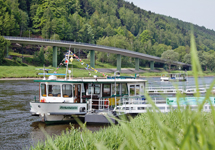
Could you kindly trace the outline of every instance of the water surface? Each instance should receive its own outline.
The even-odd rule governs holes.
[[[70,128],[70,124],[52,125],[45,125],[44,123],[40,122],[40,118],[35,116],[31,116],[30,111],[29,113],[30,107],[29,102],[34,99],[34,95],[38,97],[39,91],[38,87],[39,83],[35,83],[32,81],[21,81],[23,80],[17,81],[0,81],[0,149],[20,149],[24,148],[28,149],[32,145],[36,144],[40,140],[46,140],[44,135],[39,128],[39,126],[43,126],[46,132],[51,136],[60,135],[62,131],[66,130],[66,128]],[[171,86],[177,83],[166,82],[164,83],[159,82],[160,78],[156,77],[154,78],[146,78],[148,81],[148,86]],[[199,84],[209,84],[215,79],[212,77],[208,77],[199,79]],[[190,86],[195,85],[193,77],[188,79],[189,82],[182,82],[177,84],[185,86],[186,85]],[[87,125],[87,128],[93,131],[96,131],[105,126],[95,125]],[[74,123],[73,125],[76,129],[80,126]]]

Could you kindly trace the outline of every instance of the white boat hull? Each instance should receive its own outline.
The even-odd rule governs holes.
[[[44,103],[34,102],[30,102],[30,106],[31,108],[30,113],[31,111],[32,115],[37,115],[41,117],[42,121],[47,122],[52,121],[50,122],[61,121],[70,121],[74,120],[74,116],[81,117],[85,117],[82,115],[85,115],[87,110],[87,104],[85,103]]]

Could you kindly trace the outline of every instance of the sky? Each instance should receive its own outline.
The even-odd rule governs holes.
[[[201,26],[203,26],[208,29],[212,29],[215,30],[215,0],[127,0],[125,1],[132,2],[137,6],[145,10],[153,12],[157,14],[160,14],[172,17],[172,18],[176,18],[183,21],[192,23]]]

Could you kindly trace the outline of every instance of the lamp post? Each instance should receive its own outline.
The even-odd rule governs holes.
[[[29,40],[30,38],[30,28],[29,30]]]
[[[119,71],[115,71],[114,73],[115,79],[115,108],[116,106],[116,73],[119,73]]]

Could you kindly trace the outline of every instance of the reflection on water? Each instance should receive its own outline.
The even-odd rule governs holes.
[[[34,99],[34,95],[38,97],[39,92],[38,89],[39,84],[32,81],[0,81],[0,149],[17,149],[28,148],[32,145],[36,144],[39,141],[44,141],[46,138],[44,134],[40,130],[39,126],[44,127],[45,131],[51,136],[60,135],[63,130],[64,132],[66,128],[71,128],[70,124],[50,125],[46,125],[40,121],[39,117],[31,116],[30,111],[29,113],[30,107],[29,102]],[[164,83],[159,82],[160,78],[146,78],[148,81],[148,86],[169,86],[175,84],[170,82]],[[108,125],[97,125],[87,125],[87,128],[92,131],[98,131],[101,127],[105,127]],[[214,77],[209,77],[207,78],[199,79],[199,84],[209,84],[213,81]],[[192,78],[188,78],[189,83],[185,82],[179,83],[179,85],[188,85],[190,86],[195,84],[194,79]],[[75,128],[79,128],[79,124],[72,124]]]

